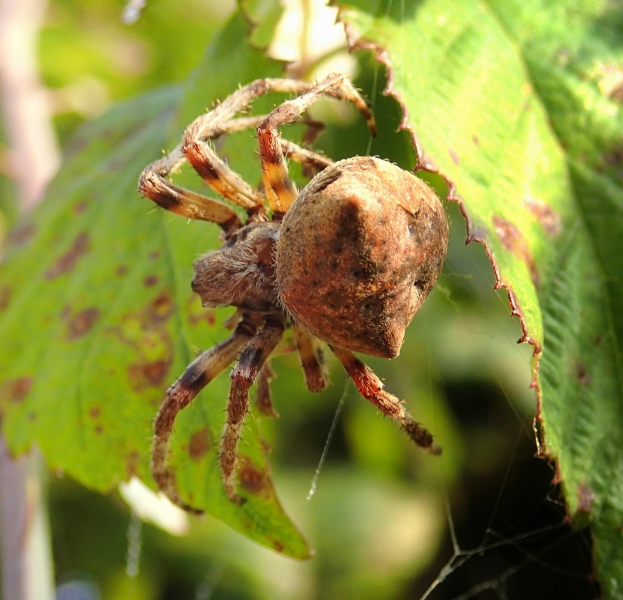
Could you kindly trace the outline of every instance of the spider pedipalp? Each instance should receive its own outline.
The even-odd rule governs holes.
[[[345,77],[335,73],[317,84],[285,79],[260,79],[239,89],[212,110],[196,119],[186,130],[181,144],[166,156],[145,168],[139,180],[139,192],[165,209],[188,218],[214,222],[223,229],[224,245],[195,261],[192,287],[206,307],[231,306],[238,308],[229,338],[199,355],[169,389],[157,417],[152,452],[152,473],[159,488],[184,509],[199,513],[179,496],[174,475],[167,466],[169,441],[176,416],[217,375],[235,361],[220,452],[220,465],[225,491],[233,502],[241,501],[236,484],[237,449],[244,419],[249,409],[249,388],[257,380],[266,414],[274,413],[267,385],[271,375],[268,359],[282,338],[285,329],[292,327],[308,389],[320,392],[327,384],[321,341],[327,343],[365,398],[402,425],[411,439],[434,454],[440,453],[429,432],[410,417],[400,400],[383,390],[379,378],[352,353],[356,351],[392,359],[399,353],[405,329],[432,288],[440,272],[447,249],[448,227],[443,207],[434,192],[422,180],[388,162],[373,157],[356,157],[336,162],[281,138],[277,128],[297,121],[314,102],[324,95],[351,102],[362,114],[374,132],[375,122],[364,100]],[[251,126],[257,130],[262,172],[263,192],[250,186],[215,153],[208,141]],[[184,161],[188,161],[214,191],[247,213],[244,221],[230,205],[175,185],[167,176]],[[265,116],[237,117],[254,99],[269,92],[285,92],[296,95]],[[285,157],[310,165],[317,173],[300,193],[288,175]]]

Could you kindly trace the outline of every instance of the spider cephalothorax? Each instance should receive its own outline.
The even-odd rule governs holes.
[[[268,358],[291,325],[309,390],[319,391],[327,385],[319,339],[327,343],[365,398],[401,424],[416,443],[434,453],[440,452],[429,432],[411,418],[397,398],[386,392],[377,376],[354,355],[353,351],[389,358],[397,356],[408,324],[437,280],[447,251],[448,225],[440,200],[422,180],[386,161],[370,157],[354,157],[336,163],[280,138],[277,127],[294,122],[323,94],[354,103],[374,131],[374,120],[361,96],[342,75],[333,74],[317,85],[295,80],[260,79],[240,89],[187,128],[181,145],[168,155],[145,168],[138,183],[141,193],[164,208],[183,216],[215,222],[223,228],[225,245],[195,261],[192,286],[205,307],[232,306],[239,308],[230,324],[234,332],[224,341],[199,355],[170,388],[156,419],[151,469],[159,488],[180,506],[193,511],[178,496],[173,475],[166,466],[169,439],[177,412],[190,403],[203,387],[235,360],[219,461],[228,498],[238,502],[235,480],[237,446],[249,403],[249,388],[255,380],[264,389],[270,376]],[[241,179],[210,149],[209,139],[250,127],[257,127],[264,192],[258,192]],[[165,178],[186,159],[215,191],[247,211],[246,223],[226,204],[174,185]],[[234,118],[256,98],[270,91],[290,92],[298,96],[276,107],[268,116]],[[299,194],[288,176],[284,156],[308,164],[320,171]]]

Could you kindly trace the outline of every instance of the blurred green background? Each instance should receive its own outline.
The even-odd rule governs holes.
[[[48,474],[49,511],[58,598],[147,599],[201,598],[262,599],[317,599],[330,598],[401,599],[421,597],[436,578],[441,579],[429,598],[594,598],[599,591],[591,579],[590,537],[564,525],[565,509],[550,464],[536,458],[532,421],[535,409],[531,381],[531,348],[515,344],[521,333],[517,321],[511,318],[506,293],[493,291],[493,273],[481,245],[464,246],[465,225],[455,205],[447,205],[452,235],[448,259],[440,281],[409,329],[401,356],[394,361],[366,360],[394,393],[407,400],[412,414],[434,432],[445,449],[441,458],[430,457],[413,446],[395,425],[359,398],[334,361],[331,365],[332,386],[320,396],[307,393],[295,355],[274,359],[273,398],[281,419],[261,422],[262,430],[272,448],[270,458],[278,492],[289,514],[308,538],[317,556],[301,564],[259,547],[208,516],[201,522],[191,518],[188,534],[176,537],[151,524],[141,524],[116,492],[104,497],[65,479]],[[134,26],[121,23],[124,2],[111,0],[51,0],[40,37],[40,69],[54,109],[54,122],[61,145],[84,122],[97,116],[114,102],[162,86],[183,81],[197,64],[212,35],[235,7],[232,1],[152,0]],[[381,95],[384,74],[368,55],[360,54],[357,82],[373,103],[382,134],[371,150],[374,154],[400,156],[405,166],[414,160],[406,135],[395,133],[401,119],[396,102]],[[318,143],[333,158],[349,156],[367,133],[344,135],[336,121]],[[346,400],[313,497],[306,501],[341,396]],[[4,179],[2,208],[10,223],[17,218],[8,183]],[[427,177],[444,197],[442,181]],[[454,554],[453,568],[442,570]]]

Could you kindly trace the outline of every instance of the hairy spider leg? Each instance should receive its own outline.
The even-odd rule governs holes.
[[[260,370],[283,336],[284,324],[279,318],[268,316],[263,329],[248,342],[231,374],[231,386],[227,409],[227,420],[224,430],[221,446],[220,464],[226,493],[231,500],[237,503],[242,501],[236,492],[234,478],[237,455],[237,448],[246,414],[249,410],[249,389],[257,377]]]
[[[221,159],[206,141],[198,140],[192,123],[187,130],[182,143],[182,150],[193,167],[207,184],[216,192],[230,201],[242,207],[249,213],[253,213],[263,206],[263,195],[256,191],[247,183]],[[296,161],[311,165],[318,170],[322,170],[334,162],[287,140],[279,139],[277,142],[282,153]],[[249,123],[255,123],[260,120],[253,118],[248,118]],[[264,121],[266,116],[262,115]],[[296,190],[292,184],[292,189]]]
[[[171,173],[179,168],[187,159],[180,144],[172,152],[147,166],[143,171],[139,179],[139,192],[168,211],[190,219],[203,220],[216,223],[229,235],[243,224],[233,209],[218,200],[210,198],[182,187],[175,185],[166,179]],[[254,190],[217,157],[221,175],[225,181],[233,179],[232,185],[240,191],[244,206],[249,210],[263,205],[263,196]],[[224,134],[255,127],[264,119],[265,115],[257,117],[243,117],[230,120],[220,125],[216,124],[211,131],[213,140]],[[217,192],[223,191],[217,188]]]
[[[292,142],[283,138],[279,138],[279,142],[284,156],[304,165],[308,169],[303,171],[303,175],[311,179],[316,173],[321,171],[334,163],[328,158],[307,149],[303,148]]]
[[[370,368],[348,351],[334,346],[329,346],[343,366],[363,397],[369,401],[385,414],[398,421],[404,428],[415,444],[427,450],[432,454],[437,455],[441,454],[441,448],[434,443],[432,434],[413,419],[405,409],[402,402],[392,395],[384,391],[382,383]]]
[[[177,168],[186,160],[179,146],[171,152],[171,153],[147,166],[140,175],[138,187],[140,193],[168,211],[190,219],[210,221],[219,225],[226,233],[230,233],[241,227],[241,221],[232,208],[219,201],[175,185],[166,179],[170,172]]]
[[[319,85],[293,80],[268,78],[257,80],[239,89],[212,110],[194,120],[186,129],[182,143],[168,155],[146,167],[139,178],[139,192],[167,210],[188,218],[215,222],[228,234],[241,226],[240,219],[231,208],[219,201],[175,185],[165,179],[187,159],[204,179],[217,193],[246,210],[250,214],[258,212],[263,208],[264,196],[255,190],[227,165],[210,147],[209,141],[225,134],[257,126],[269,118],[265,116],[234,118],[236,113],[244,109],[256,98],[271,91],[301,94],[319,89],[313,101],[323,94],[350,101],[363,113],[373,131],[375,127],[373,118],[365,102],[351,85],[340,75],[331,75]],[[292,143],[283,142],[283,152],[296,160],[311,164],[320,170],[329,164],[327,160]],[[269,203],[275,212],[280,212],[279,204],[273,195],[271,200],[272,188],[268,187]],[[297,121],[306,122],[313,128],[319,125],[313,120],[299,118],[296,114],[288,123]],[[279,142],[276,147],[281,150]]]
[[[213,109],[195,119],[186,129],[181,146],[183,153],[191,164],[209,186],[220,195],[251,213],[257,212],[263,205],[264,197],[247,183],[220,158],[210,146],[209,141],[225,133],[256,126],[261,121],[254,117],[234,119],[235,114],[245,109],[258,97],[272,91],[300,94],[313,87],[313,84],[294,80],[265,78],[253,82],[239,89]]]
[[[146,167],[139,180],[140,192],[166,209],[186,217],[212,221],[219,224],[227,232],[239,227],[239,222],[233,210],[220,202],[171,184],[165,178],[186,159],[213,189],[225,198],[249,211],[257,210],[263,203],[263,197],[225,164],[211,148],[208,142],[224,134],[255,126],[268,120],[271,116],[233,118],[236,113],[244,109],[256,98],[271,91],[304,94],[298,98],[305,98],[312,90],[317,90],[308,105],[324,94],[351,101],[364,115],[373,131],[375,127],[373,118],[365,102],[351,85],[340,75],[331,75],[319,85],[293,80],[265,78],[251,83],[235,92],[214,109],[196,119],[187,127],[182,144],[170,154]],[[286,142],[286,151],[293,159],[312,163],[321,168],[327,167],[327,159]],[[279,203],[269,196],[271,207],[279,213]],[[287,120],[287,124],[297,120],[300,112]],[[201,211],[200,204],[205,203],[205,208]],[[276,142],[276,148],[280,150],[280,144]]]
[[[143,171],[139,179],[139,191],[164,209],[187,218],[215,222],[229,235],[243,224],[232,208],[219,201],[171,183],[166,178],[187,160],[180,145],[169,154],[147,166]],[[205,145],[204,151],[211,154],[219,176],[218,183],[212,186],[214,190],[236,203],[245,207],[250,214],[263,207],[263,196],[248,185]],[[331,160],[287,140],[280,140],[284,154],[296,161],[308,164],[319,171],[331,164]],[[212,130],[212,140],[224,134],[255,127],[266,119],[267,114],[254,117],[244,117],[233,119]],[[318,128],[317,122],[300,118],[300,122]],[[204,175],[200,167],[195,167]]]
[[[139,191],[164,209],[191,219],[205,220],[219,224],[227,235],[241,227],[242,223],[233,209],[220,201],[175,185],[166,179],[174,171],[187,161],[182,143],[169,154],[147,166],[143,171],[139,179]],[[225,185],[214,188],[218,193],[251,211],[263,205],[263,196],[248,185],[220,159],[214,154],[216,166],[224,182],[231,181],[230,188],[225,189]],[[256,127],[266,116],[262,115],[254,117],[243,117],[232,119],[220,124],[216,122],[210,131],[211,139],[215,139],[225,134]],[[204,118],[212,113],[208,113]],[[233,194],[237,191],[238,195]]]
[[[279,140],[278,127],[284,125],[293,123],[296,119],[323,95],[327,95],[352,102],[363,114],[372,132],[376,134],[376,127],[374,119],[365,102],[349,81],[342,74],[331,74],[324,80],[296,98],[285,102],[276,107],[262,123],[257,127],[257,131],[265,192],[272,209],[277,213],[286,213],[297,198],[298,193],[294,184],[289,177],[286,164]]]
[[[317,339],[310,334],[298,323],[294,322],[293,327],[295,340],[306,382],[308,389],[313,392],[321,391],[326,387],[327,383],[326,361],[321,347]]]
[[[173,472],[166,466],[170,439],[177,413],[191,402],[205,386],[234,361],[256,333],[259,319],[257,315],[245,314],[233,333],[224,341],[199,355],[187,368],[181,377],[168,389],[166,397],[157,415],[154,426],[154,435],[152,448],[151,469],[152,475],[160,490],[164,492],[171,501],[185,510],[198,515],[202,512],[189,506],[180,498]]]

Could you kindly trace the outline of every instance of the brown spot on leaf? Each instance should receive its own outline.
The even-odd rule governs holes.
[[[579,362],[576,366],[576,374],[579,381],[582,386],[586,386],[591,383],[591,379],[587,372],[585,365]]]
[[[591,488],[585,482],[581,482],[577,489],[578,497],[578,501],[577,512],[585,512],[587,513],[591,511],[593,503],[595,499],[595,495]]]
[[[455,165],[460,166],[460,159],[458,155],[452,148],[448,148],[448,152],[451,158]]]
[[[73,206],[72,211],[74,215],[74,216],[78,216],[84,213],[87,207],[87,203],[84,201],[79,201]]]
[[[3,285],[0,289],[0,312],[5,311],[8,307],[10,303],[11,297],[11,288],[7,285]]]
[[[0,397],[9,400],[10,402],[18,404],[24,401],[31,389],[33,382],[33,378],[29,376],[22,377],[6,380],[0,387]]]
[[[143,283],[145,287],[152,287],[158,283],[159,279],[160,278],[156,275],[153,275],[146,277],[143,282]]]
[[[123,265],[119,265],[116,270],[116,274],[121,277],[126,275],[128,271],[128,267],[127,266],[122,264]]]
[[[560,467],[558,462],[555,462],[554,465],[555,470],[553,479],[552,480],[552,484],[555,485],[562,483],[563,479],[560,471]]]
[[[90,239],[86,232],[82,232],[77,235],[69,249],[58,258],[54,264],[46,271],[45,276],[47,280],[52,280],[74,269],[79,259],[91,250]]]
[[[13,246],[19,246],[23,245],[29,241],[34,235],[36,230],[34,224],[30,223],[25,223],[18,226],[14,229],[8,234],[7,239],[8,243]]]
[[[194,327],[201,323],[206,323],[211,326],[215,324],[216,320],[214,309],[206,309],[201,306],[199,295],[193,293],[189,298],[187,305],[188,322],[190,326]]]
[[[123,343],[130,347],[135,355],[135,360],[126,367],[130,388],[136,392],[142,392],[150,388],[163,388],[167,376],[173,361],[173,342],[167,327],[167,318],[172,314],[174,305],[168,292],[162,292],[137,313],[133,312],[126,313],[122,318],[120,325],[107,328],[106,333],[114,335]]]
[[[210,432],[207,427],[204,427],[191,435],[188,447],[188,451],[189,455],[192,460],[198,460],[207,454],[211,447],[212,443]]]
[[[617,142],[609,148],[604,151],[602,157],[602,164],[597,166],[597,170],[600,172],[605,172],[618,178],[619,179],[623,179],[623,145],[621,142]]]
[[[281,553],[284,551],[284,547],[282,543],[280,541],[276,540],[273,541],[273,546],[276,551],[280,553]]]
[[[538,220],[546,234],[552,237],[559,235],[561,229],[560,220],[560,215],[553,210],[549,205],[531,198],[526,198],[524,202],[526,206]]]
[[[103,433],[103,428],[101,424],[96,424],[94,428],[94,430],[95,434],[100,435]]]
[[[532,257],[528,244],[520,230],[512,223],[494,215],[493,220],[495,230],[504,248],[512,253],[519,259],[524,261],[528,265],[533,283],[538,288],[540,279],[536,265]]]
[[[605,151],[603,155],[604,163],[608,166],[613,167],[617,167],[623,165],[623,145],[617,144]]]
[[[151,387],[161,387],[165,380],[165,378],[172,363],[172,358],[156,360],[149,362],[139,362],[131,364],[127,367],[128,374],[132,389],[137,392],[140,392]]]
[[[82,337],[91,330],[99,318],[100,314],[100,310],[94,307],[83,309],[83,310],[70,317],[67,323],[67,327],[66,340],[75,340]]]
[[[477,135],[473,135],[472,138],[473,143],[477,146],[480,146],[480,141],[478,136]]]
[[[258,469],[250,460],[247,459],[241,462],[241,466],[239,472],[239,478],[241,487],[253,495],[262,495],[265,497],[271,497],[272,487],[266,473]]]
[[[89,416],[93,419],[97,419],[100,417],[101,413],[101,407],[97,406],[95,406],[90,408],[88,412]]]
[[[153,251],[149,254],[149,258],[152,260],[153,260],[157,259],[160,255],[160,251],[158,250],[154,251]]]
[[[162,322],[167,320],[172,315],[174,308],[174,302],[169,292],[165,290],[160,293],[150,304],[148,308],[148,318],[154,322]]]
[[[140,454],[136,449],[127,455],[126,460],[126,476],[128,480],[135,476],[138,471],[138,467],[140,459]]]

